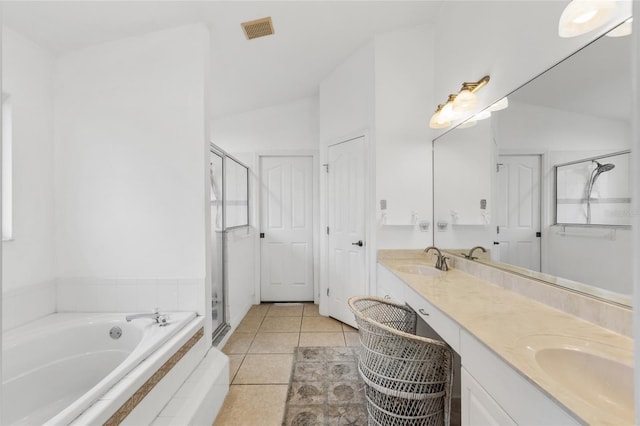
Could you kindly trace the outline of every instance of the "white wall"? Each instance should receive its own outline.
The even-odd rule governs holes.
[[[326,77],[321,81],[319,91],[319,121],[320,145],[324,150],[328,146],[362,134],[366,131],[372,132],[375,127],[375,73],[374,44],[372,40],[357,50]]]
[[[181,299],[191,305],[197,302],[200,313],[204,310],[206,222],[205,154],[208,146],[208,137],[205,133],[206,69],[208,65],[208,32],[202,25],[191,25],[98,45],[62,56],[57,62],[55,76],[55,169],[57,273],[64,295],[74,295],[73,288],[85,281],[112,303],[98,303],[97,309],[113,304],[121,311],[154,302],[164,309],[178,309]],[[116,295],[105,289],[115,287],[121,291]]]
[[[251,153],[275,150],[287,150],[318,149],[318,98],[313,96],[257,110],[250,111],[240,114],[216,118],[211,123],[211,137],[213,142],[229,153]]]
[[[2,242],[3,248],[2,289],[4,295],[4,327],[9,328],[52,312],[55,306],[54,279],[54,247],[53,146],[53,89],[52,80],[54,59],[48,52],[10,29],[4,26],[2,45],[3,77],[3,92],[9,94],[12,108],[13,162],[13,241]]]
[[[633,259],[640,259],[640,56],[637,52],[640,52],[640,31],[633,31],[632,51],[636,53],[632,60],[633,73],[632,96],[632,112],[631,116],[632,126],[632,195],[632,235]],[[633,312],[634,342],[634,378],[635,400],[637,402],[640,391],[640,350],[638,350],[638,342],[640,342],[640,309],[635,308]],[[633,291],[633,306],[640,307],[640,262],[632,262]],[[640,424],[640,404],[636,403],[635,412],[636,424]],[[640,0],[634,0],[633,5],[634,11],[640,10]]]
[[[428,112],[433,106],[432,84],[434,75],[434,65],[432,59],[434,33],[426,25],[376,36],[374,40],[375,52],[375,93],[376,209],[378,220],[382,217],[379,200],[387,200],[386,219],[387,226],[379,223],[377,238],[377,248],[424,248],[431,244],[432,237],[431,228],[426,232],[421,232],[417,225],[411,226],[414,213],[418,220],[432,221],[432,150],[431,145],[432,133],[427,124]]]

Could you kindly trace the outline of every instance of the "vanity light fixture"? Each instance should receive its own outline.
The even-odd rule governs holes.
[[[443,120],[441,116],[442,108],[443,110],[444,105],[440,104],[435,112],[432,116],[429,123],[430,128],[437,129],[445,128],[450,126],[452,122]]]
[[[490,106],[488,109],[490,112],[494,112],[502,110],[508,107],[509,106],[508,99],[506,96],[505,97],[499,100]]]
[[[629,19],[607,33],[606,32],[606,36],[611,37],[620,37],[627,36],[632,34],[632,26],[633,18],[629,18]]]
[[[460,118],[462,112],[470,111],[476,108],[478,104],[478,100],[475,93],[489,82],[490,76],[485,76],[477,82],[466,82],[462,83],[462,87],[458,94],[450,94],[446,103],[439,105],[435,112],[432,116],[429,123],[430,128],[437,129],[449,127],[452,121]]]
[[[483,120],[488,118],[491,117],[491,113],[490,109],[486,109],[482,111],[474,116],[474,120]]]
[[[457,96],[456,94],[450,94],[447,101],[440,112],[440,119],[443,121],[450,122],[458,118],[459,118],[459,113],[453,109],[453,105]]]
[[[560,37],[567,38],[581,35],[591,31],[605,24],[612,12],[616,8],[615,0],[572,0],[564,9],[560,18],[558,29]]]
[[[489,81],[491,77],[485,76],[477,82],[464,82],[460,91],[453,101],[452,106],[454,112],[464,112],[472,110],[477,107],[478,101],[477,97],[475,94],[478,90],[485,86]]]

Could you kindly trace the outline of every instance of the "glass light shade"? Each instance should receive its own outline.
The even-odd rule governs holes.
[[[565,38],[579,36],[595,29],[606,23],[615,7],[615,0],[572,0],[566,7],[563,12],[560,19],[558,28],[559,36]]]
[[[490,117],[491,115],[491,111],[488,109],[486,109],[473,116],[473,119],[479,121],[479,120],[483,120]]]
[[[633,18],[631,18],[626,21],[607,33],[606,35],[610,37],[620,37],[627,36],[631,34],[632,34],[632,26]]]
[[[435,129],[439,129],[448,127],[452,124],[451,123],[450,121],[443,121],[441,115],[441,111],[436,111],[432,116],[429,123],[429,127]]]
[[[462,129],[472,127],[476,125],[477,124],[477,120],[473,119],[470,119],[459,125],[458,128]]]
[[[452,101],[448,101],[445,105],[440,112],[440,121],[449,122],[450,122],[458,118],[460,116],[453,109],[453,103]]]
[[[464,112],[472,110],[477,107],[478,101],[477,96],[468,89],[463,89],[465,90],[460,91],[453,102],[452,106],[453,112]]]
[[[504,97],[490,106],[489,109],[490,112],[493,112],[502,110],[508,107],[509,103],[508,102],[508,98]]]

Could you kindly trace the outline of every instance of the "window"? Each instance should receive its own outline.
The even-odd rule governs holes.
[[[2,240],[7,241],[12,239],[13,224],[12,219],[12,215],[13,209],[12,200],[12,115],[11,100],[8,94],[2,93],[2,148],[1,152],[2,164]]]

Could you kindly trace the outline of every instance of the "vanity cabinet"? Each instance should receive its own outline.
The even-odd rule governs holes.
[[[460,354],[460,328],[457,323],[443,313],[410,287],[405,284],[405,298],[407,303],[441,338],[449,344],[454,351]]]
[[[462,366],[461,371],[462,385],[462,425],[576,425],[581,423],[570,415],[555,401],[526,379],[496,354],[450,317],[437,308],[424,297],[385,267],[378,263],[378,295],[402,302],[406,301],[434,331],[460,355]]]
[[[517,424],[464,368],[461,369],[462,393],[462,416],[461,420],[463,425],[475,425],[508,426]]]
[[[398,303],[405,303],[404,287],[407,287],[405,283],[397,277],[385,267],[377,263],[377,290],[376,295],[379,297],[386,298]]]

